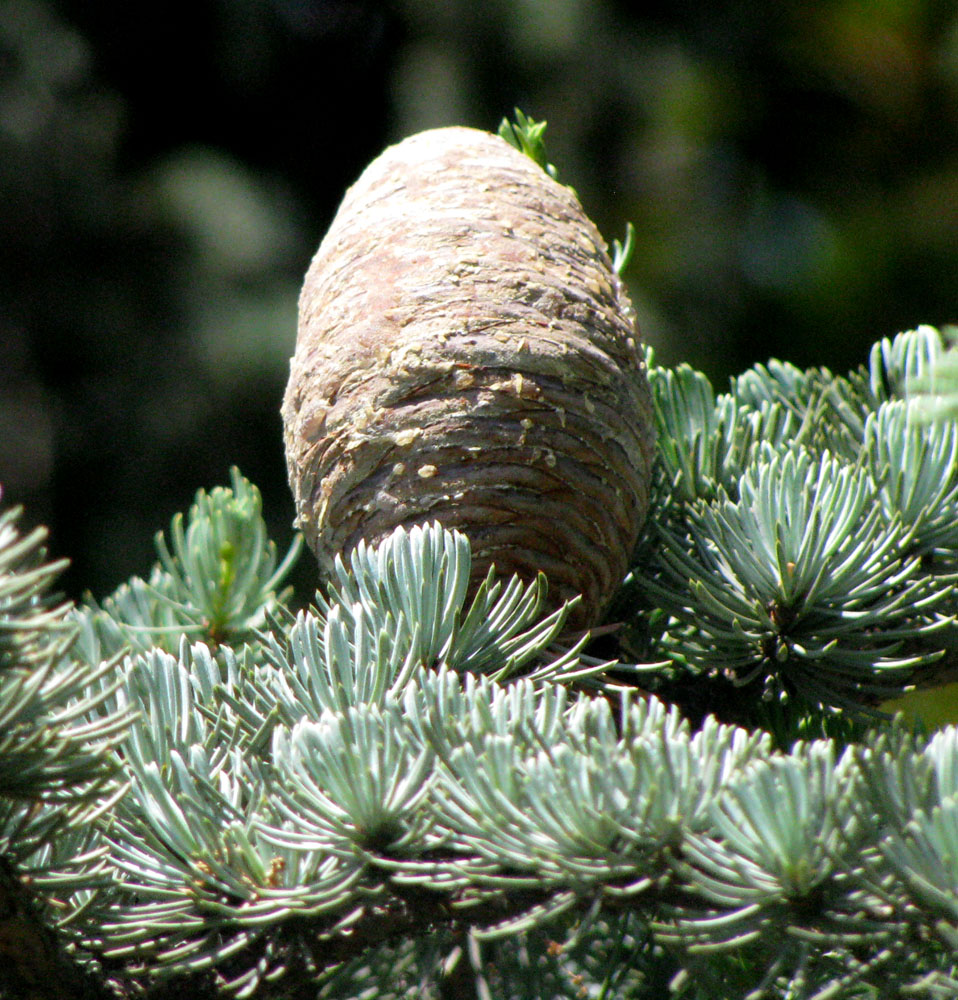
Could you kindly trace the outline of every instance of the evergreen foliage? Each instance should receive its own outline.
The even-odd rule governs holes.
[[[20,536],[14,510],[0,516],[0,924],[0,996],[20,996],[495,997],[953,997],[958,989],[958,730],[911,734],[879,712],[880,700],[954,669],[958,503],[957,425],[911,397],[949,358],[941,335],[927,326],[876,345],[868,365],[844,378],[774,362],[747,371],[719,396],[695,370],[651,368],[661,441],[655,511],[613,613],[621,663],[609,664],[565,630],[569,607],[543,617],[544,582],[489,579],[468,599],[469,543],[437,525],[397,532],[375,550],[361,544],[309,607],[294,611],[280,585],[297,552],[280,561],[265,529],[257,490],[235,471],[230,486],[206,493],[157,540],[157,566],[104,600],[69,609],[49,595],[60,565],[43,562],[42,531]]]

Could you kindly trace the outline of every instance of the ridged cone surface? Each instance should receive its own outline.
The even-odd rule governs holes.
[[[498,137],[465,127],[422,132],[384,151],[348,192],[306,275],[301,297],[298,339],[283,407],[288,468],[301,530],[327,572],[336,553],[347,554],[361,538],[373,544],[396,527],[436,521],[469,535],[476,583],[494,562],[499,573],[532,579],[540,569],[549,576],[551,605],[582,592],[576,624],[594,625],[624,574],[646,512],[653,446],[651,401],[633,311],[599,234],[572,192]]]

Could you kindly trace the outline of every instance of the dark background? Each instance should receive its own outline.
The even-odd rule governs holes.
[[[550,156],[610,241],[634,221],[639,243],[627,276],[646,336],[663,362],[690,361],[725,388],[728,376],[771,356],[844,370],[863,361],[871,341],[923,323],[958,320],[958,12],[953,0],[839,0],[818,3],[693,0],[641,4],[611,0],[174,0],[160,4],[110,0],[0,0],[0,475],[6,502],[26,504],[25,521],[51,527],[51,552],[74,559],[62,583],[70,596],[103,595],[132,573],[146,573],[154,558],[152,536],[202,488],[226,483],[233,463],[260,487],[273,536],[286,546],[293,513],[286,481],[278,412],[293,345],[298,284],[345,188],[384,145],[425,127],[461,123],[491,129],[515,106],[549,122]],[[298,581],[310,588],[314,569],[304,557]]]

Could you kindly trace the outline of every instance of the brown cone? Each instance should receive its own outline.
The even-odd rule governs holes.
[[[283,407],[288,470],[301,528],[325,571],[362,538],[373,545],[395,528],[437,520],[471,538],[476,583],[494,562],[499,573],[532,578],[542,569],[550,580],[550,604],[583,594],[574,622],[593,625],[621,581],[647,509],[653,442],[651,402],[632,306],[610,263],[605,244],[573,194],[499,137],[464,127],[423,132],[385,150],[350,188],[308,271],[301,296],[298,339]]]

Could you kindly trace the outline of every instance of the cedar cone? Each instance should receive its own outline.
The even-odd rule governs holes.
[[[494,563],[498,573],[532,579],[541,569],[550,580],[550,605],[583,594],[572,621],[582,626],[594,625],[622,579],[647,510],[654,431],[650,396],[633,308],[607,254],[607,247],[571,191],[498,136],[454,126],[420,133],[384,151],[349,189],[310,266],[300,298],[298,338],[283,406],[287,462],[300,527],[326,573],[362,539],[373,545],[397,527],[436,521],[467,534],[473,553],[473,588]]]

